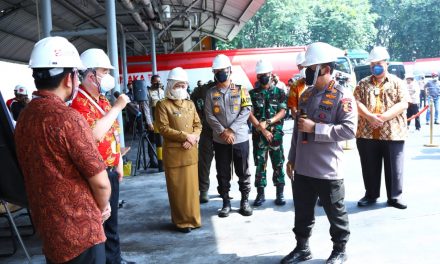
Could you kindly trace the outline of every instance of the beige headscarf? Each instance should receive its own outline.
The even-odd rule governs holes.
[[[171,100],[179,100],[179,99],[174,97],[171,92],[173,88],[177,83],[181,82],[183,81],[173,80],[169,79],[168,81],[167,79],[167,85],[165,91],[165,97]],[[185,99],[189,99],[190,97],[188,93]]]

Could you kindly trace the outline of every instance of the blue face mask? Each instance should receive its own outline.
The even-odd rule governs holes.
[[[374,65],[372,69],[371,67],[371,71],[374,76],[380,76],[384,71],[384,70],[383,66],[379,65],[375,65],[375,67]]]

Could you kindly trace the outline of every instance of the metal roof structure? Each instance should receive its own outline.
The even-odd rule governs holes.
[[[127,55],[142,55],[151,53],[151,44],[152,34],[154,35],[157,53],[167,53],[176,51],[182,44],[175,41],[178,34],[181,41],[194,36],[200,37],[209,36],[225,41],[232,40],[244,26],[264,4],[266,0],[119,0],[115,2],[118,31],[125,34]],[[106,13],[105,0],[50,0],[52,17],[52,28],[51,35],[59,35],[68,38],[77,48],[80,53],[89,48],[96,48],[107,49]],[[27,63],[34,44],[40,39],[44,37],[42,30],[42,0],[0,0],[0,60],[19,62]]]

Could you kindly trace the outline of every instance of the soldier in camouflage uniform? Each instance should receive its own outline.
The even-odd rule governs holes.
[[[208,192],[210,183],[210,179],[209,177],[211,165],[214,155],[213,138],[212,129],[206,121],[206,117],[204,113],[204,103],[208,90],[215,86],[215,82],[211,82],[204,85],[198,86],[196,87],[191,95],[191,99],[194,103],[199,116],[202,122],[202,131],[200,136],[198,157],[199,155],[198,166],[199,185],[200,197],[200,203],[206,203],[209,201]]]
[[[273,168],[273,182],[276,187],[276,197],[275,204],[282,205],[286,204],[283,193],[285,182],[285,175],[283,169],[284,158],[283,141],[283,119],[286,113],[286,96],[285,91],[270,84],[270,78],[273,68],[269,61],[260,60],[257,64],[256,69],[257,77],[259,81],[257,87],[250,92],[253,109],[250,115],[250,120],[253,125],[252,137],[253,141],[253,152],[256,169],[255,184],[258,193],[253,205],[260,206],[265,202],[264,188],[267,186],[266,169],[269,154]]]

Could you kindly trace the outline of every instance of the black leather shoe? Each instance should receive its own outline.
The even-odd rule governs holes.
[[[130,261],[124,260],[126,259],[121,259],[121,260],[120,264],[136,264],[136,262]]]
[[[365,196],[358,201],[358,206],[361,207],[371,205],[376,203],[377,201],[377,199],[373,199],[369,198],[366,196]]]
[[[327,259],[326,264],[340,264],[346,262],[347,258],[345,251],[341,251],[337,250],[334,249],[331,254],[329,258]]]
[[[407,207],[407,205],[402,201],[398,199],[389,199],[387,202],[388,205],[399,209],[406,209]]]
[[[200,194],[200,203],[208,203],[209,201],[208,193],[203,191],[201,191]]]
[[[231,210],[231,205],[230,201],[228,197],[225,197],[223,200],[223,206],[221,210],[219,211],[218,216],[221,217],[228,217]]]
[[[280,186],[277,186],[276,189],[276,197],[275,201],[274,201],[276,205],[282,206],[286,204],[286,200],[285,200],[283,192],[284,190],[284,185]]]
[[[312,255],[309,247],[307,247],[303,249],[299,249],[296,247],[295,249],[286,256],[280,261],[280,264],[293,264],[312,259]]]
[[[177,229],[179,232],[186,233],[190,233],[191,231],[191,227],[187,227],[181,228],[177,227]]]
[[[253,213],[252,207],[249,204],[248,200],[246,199],[242,199],[240,205],[239,213],[244,216],[251,216]]]

